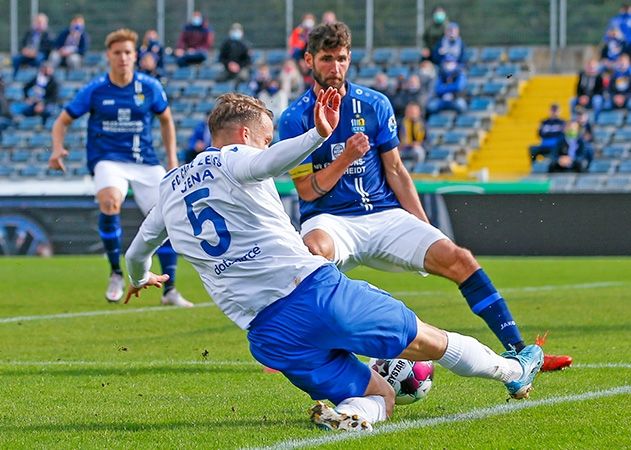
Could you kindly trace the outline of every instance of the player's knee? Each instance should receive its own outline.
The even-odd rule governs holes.
[[[425,263],[425,268],[430,272],[447,278],[458,283],[462,282],[476,270],[479,268],[479,265],[471,252],[467,249],[458,246],[448,240],[441,240],[431,246],[427,253]]]
[[[99,206],[101,211],[105,214],[112,215],[120,213],[120,201],[113,196],[101,196],[99,199]]]
[[[333,260],[335,256],[335,247],[332,238],[325,232],[321,230],[313,230],[306,235],[303,239],[304,243],[312,254],[322,256],[329,260]]]

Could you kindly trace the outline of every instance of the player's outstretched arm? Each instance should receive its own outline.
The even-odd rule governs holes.
[[[68,127],[70,126],[74,119],[64,110],[60,114],[54,123],[51,134],[52,142],[52,153],[49,159],[48,164],[49,168],[57,170],[61,170],[65,172],[65,166],[63,160],[68,154],[68,152],[64,147],[64,141]]]
[[[278,176],[295,167],[328,138],[339,122],[339,114],[341,98],[336,89],[330,88],[325,92],[320,92],[314,111],[316,127],[301,135],[276,143],[266,150],[258,153],[244,164],[233,165],[232,172],[236,179],[242,182],[255,181],[261,181],[268,178]]]
[[[127,304],[132,296],[139,297],[142,290],[146,289],[150,286],[158,288],[162,288],[164,282],[169,281],[169,275],[165,274],[159,275],[149,272],[147,281],[145,283],[138,287],[131,285],[128,288],[124,303]]]

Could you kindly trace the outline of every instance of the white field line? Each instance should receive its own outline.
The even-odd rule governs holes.
[[[610,389],[587,392],[579,394],[546,398],[546,399],[515,402],[484,408],[473,409],[467,412],[411,421],[403,421],[379,426],[371,433],[328,433],[322,437],[282,441],[272,446],[263,448],[271,450],[279,450],[294,449],[329,444],[342,441],[356,440],[382,434],[399,432],[414,429],[428,428],[445,424],[467,422],[511,413],[522,410],[545,406],[584,401],[620,395],[631,395],[631,385],[624,385]]]
[[[41,320],[47,320],[114,315],[130,314],[134,313],[175,311],[181,309],[159,306],[150,307],[109,310],[87,311],[83,312],[25,316],[9,317],[0,318],[0,324]],[[593,283],[558,285],[550,285],[510,288],[500,290],[507,293],[532,292],[547,291],[561,289],[589,289],[603,287],[621,286],[627,284],[623,282],[597,282]],[[444,295],[444,291],[420,291],[395,291],[391,293],[394,297],[403,296],[421,296]],[[195,304],[196,308],[216,306],[213,302]]]
[[[534,292],[551,291],[563,289],[568,290],[572,290],[593,289],[597,288],[622,286],[628,284],[624,282],[594,282],[592,283],[568,284],[554,285],[529,286],[512,288],[503,288],[499,289],[500,293],[511,293]],[[444,295],[446,291],[414,291],[394,291],[390,293],[395,297],[400,296],[421,296]]]

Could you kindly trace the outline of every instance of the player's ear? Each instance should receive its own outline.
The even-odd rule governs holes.
[[[306,63],[309,68],[313,68],[313,56],[311,53],[307,52],[304,55],[304,59]]]

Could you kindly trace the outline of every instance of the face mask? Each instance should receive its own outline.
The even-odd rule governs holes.
[[[313,28],[314,24],[315,24],[313,19],[306,19],[302,24],[304,27],[309,29]]]
[[[243,36],[243,32],[239,30],[231,30],[229,34],[230,38],[234,40],[240,40]]]
[[[447,72],[452,72],[457,69],[457,64],[453,62],[449,62],[444,64],[444,70]]]
[[[446,13],[442,11],[438,11],[434,13],[433,18],[434,22],[438,23],[436,24],[441,24],[445,21],[446,17]]]
[[[148,43],[148,48],[153,48],[151,47],[158,46],[159,48],[160,44],[159,41],[155,40],[150,40]]]
[[[73,25],[71,29],[72,31],[77,32],[82,32],[84,30],[84,26],[82,25]]]
[[[567,131],[566,133],[566,137],[569,139],[576,139],[578,136],[578,132],[576,131]]]
[[[196,26],[200,26],[203,24],[203,20],[202,17],[198,16],[194,16],[191,20],[192,25]]]

